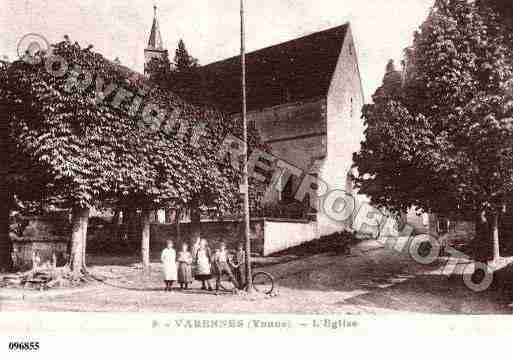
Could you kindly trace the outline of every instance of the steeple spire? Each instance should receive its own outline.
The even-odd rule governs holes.
[[[156,3],[153,7],[154,11],[154,16],[148,43],[147,47],[144,51],[145,62],[144,67],[145,74],[148,76],[149,72],[148,65],[153,59],[158,59],[166,61],[169,61],[168,56],[168,51],[165,49],[162,38],[158,21],[157,10]]]
[[[162,49],[164,49],[162,37],[160,31],[160,29],[157,16],[157,6],[156,3],[153,7],[154,11],[154,17],[152,26],[148,43],[148,49],[164,50]]]

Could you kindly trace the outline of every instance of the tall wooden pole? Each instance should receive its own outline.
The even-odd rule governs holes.
[[[253,289],[251,265],[251,250],[250,227],[249,198],[248,164],[248,144],[247,121],[246,77],[245,39],[244,0],[240,0],[241,20],[241,53],[242,75],[242,109],[243,131],[244,150],[243,157],[243,173],[242,184],[244,203],[244,226],[245,248],[246,280],[248,293],[251,293]]]

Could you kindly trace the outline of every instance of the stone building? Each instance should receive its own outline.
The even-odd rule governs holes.
[[[269,146],[274,156],[302,170],[302,176],[292,176],[288,182],[282,184],[281,190],[272,189],[267,192],[265,201],[269,203],[287,202],[292,201],[305,175],[313,175],[327,183],[330,189],[355,193],[349,176],[352,169],[352,154],[358,150],[363,136],[364,127],[361,115],[364,98],[356,50],[350,24],[346,24],[246,54],[247,78],[248,122],[258,129],[263,139]],[[213,105],[228,115],[237,118],[241,118],[241,64],[240,55],[199,68],[202,88],[201,100]],[[330,220],[321,210],[313,210],[311,216],[318,236],[326,235],[347,228],[351,221],[343,223]],[[157,56],[164,56],[168,53],[163,47],[156,12],[145,54],[146,62]],[[310,207],[319,208],[319,204],[312,203]]]
[[[317,176],[329,185],[330,190],[340,190],[353,193],[352,181],[348,178],[352,168],[352,154],[358,150],[363,136],[364,127],[361,115],[364,98],[356,50],[350,24],[343,25],[249,53],[246,57],[247,79],[248,122],[258,129],[263,139],[270,147],[273,155],[301,169],[303,173]],[[241,70],[240,55],[204,66],[200,70],[206,99],[228,114],[236,118],[241,117]],[[267,191],[266,202],[290,201],[302,182],[302,176],[292,176],[288,182],[283,184],[281,190]],[[341,224],[331,220],[320,209],[311,214],[316,217],[318,235],[327,235],[344,228]]]
[[[145,65],[148,64],[153,58],[155,58],[163,60],[168,58],[168,51],[165,47],[162,38],[159,24],[157,14],[157,6],[154,6],[154,16],[147,47],[146,47],[144,51]],[[145,75],[147,72],[146,65],[145,67]]]

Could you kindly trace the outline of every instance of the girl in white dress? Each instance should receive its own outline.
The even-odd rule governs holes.
[[[173,242],[169,240],[167,243],[167,247],[162,252],[161,256],[161,260],[163,264],[164,275],[165,287],[165,291],[171,291],[173,284],[177,279],[178,275],[177,274],[176,253]]]
[[[206,240],[202,239],[200,243],[200,247],[195,254],[195,260],[197,268],[196,271],[196,279],[202,282],[202,289],[212,291],[213,289],[210,280],[212,278],[211,263],[211,252],[209,248]]]

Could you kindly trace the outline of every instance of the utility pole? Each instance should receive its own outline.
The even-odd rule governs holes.
[[[246,69],[245,46],[245,30],[244,7],[244,0],[240,0],[241,24],[241,54],[242,76],[242,110],[243,132],[244,151],[243,154],[243,168],[242,189],[244,201],[244,226],[245,248],[245,256],[247,292],[250,293],[253,291],[251,264],[251,250],[250,227],[249,198],[248,164],[248,142],[247,115],[246,82]]]

